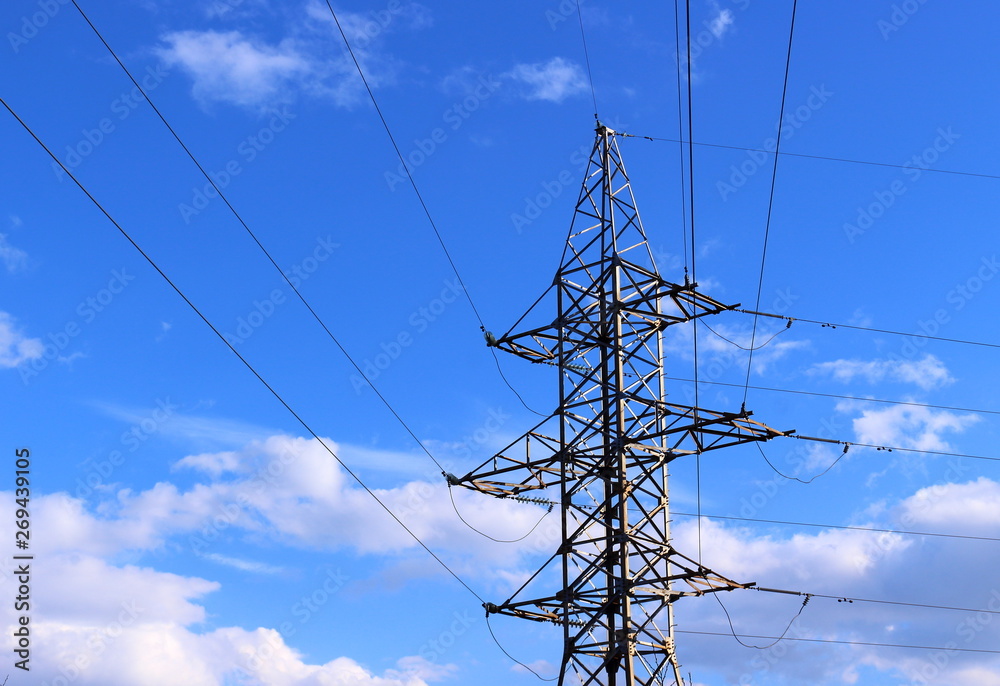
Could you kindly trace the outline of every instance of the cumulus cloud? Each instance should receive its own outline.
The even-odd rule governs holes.
[[[979,421],[979,417],[972,414],[958,414],[946,411],[937,411],[921,406],[896,405],[883,409],[865,409],[852,422],[858,442],[879,445],[895,446],[920,450],[947,451],[951,448],[944,438],[944,434],[962,432]],[[839,409],[852,407],[851,403],[840,404]]]
[[[734,526],[703,519],[700,533],[694,519],[675,525],[675,546],[683,552],[697,550],[699,538],[704,541],[704,563],[717,572],[741,582],[755,582],[762,587],[836,596],[828,599],[815,597],[792,624],[788,635],[794,637],[943,647],[941,651],[890,649],[862,645],[844,646],[788,642],[776,644],[778,649],[755,653],[761,659],[749,659],[744,652],[719,649],[731,636],[697,639],[684,635],[687,664],[721,673],[732,683],[790,683],[831,684],[854,683],[858,675],[849,676],[860,664],[875,668],[893,683],[946,683],[952,686],[977,686],[983,674],[997,673],[997,656],[947,652],[946,646],[988,650],[1000,637],[1000,625],[987,613],[957,612],[859,602],[837,602],[836,597],[868,598],[1000,610],[1000,591],[996,590],[992,552],[980,543],[944,538],[930,538],[857,530],[809,530],[805,533],[763,533],[746,525]],[[850,521],[853,525],[996,536],[1000,529],[995,513],[1000,502],[1000,483],[987,479],[928,487],[884,510],[883,519]],[[674,607],[679,629],[729,634],[729,620],[717,602],[725,603],[737,632],[767,636],[780,636],[801,606],[803,597],[736,591],[718,597],[683,599]],[[749,643],[767,644],[772,641],[747,639]],[[953,583],[957,573],[962,583]]]
[[[5,312],[0,312],[0,367],[7,368],[13,368],[23,363],[42,357],[44,345],[41,339],[28,337],[20,331],[11,315]]]
[[[952,383],[954,379],[942,361],[930,354],[925,354],[920,360],[886,359],[868,361],[843,359],[825,362],[816,365],[809,371],[814,374],[830,375],[838,381],[848,382],[858,379],[873,383],[884,381],[890,381],[915,384],[924,390],[930,390]]]
[[[349,550],[368,555],[398,555],[418,548],[418,543],[346,473],[317,440],[274,435],[266,440],[253,441],[237,450],[189,455],[173,467],[206,480],[185,491],[166,481],[141,492],[103,487],[103,499],[95,512],[82,500],[64,493],[38,497],[35,516],[40,526],[52,531],[40,547],[106,557],[131,550],[159,550],[173,537],[183,537],[196,553],[202,551],[223,531],[268,538],[308,549]],[[493,498],[457,487],[451,495],[443,479],[432,481],[416,480],[374,492],[423,542],[451,557],[457,566],[471,568],[489,559],[494,580],[513,579],[525,571],[519,567],[528,557],[547,552],[558,535],[558,516],[547,516],[543,507]],[[545,517],[532,535],[511,546],[494,546],[455,516],[451,497],[467,522],[499,539],[520,539]],[[326,443],[336,454],[352,454],[337,444],[327,439]],[[244,561],[216,559],[218,563],[239,567]],[[337,526],[316,527],[317,521],[337,522]]]
[[[416,546],[335,463],[317,440],[274,435],[231,451],[193,455],[180,459],[175,468],[206,480],[186,490],[165,482],[139,493],[123,490],[94,506],[64,493],[33,497],[35,526],[42,532],[36,553],[47,563],[36,581],[39,604],[32,620],[41,651],[31,665],[39,683],[61,676],[82,686],[160,686],[169,673],[171,682],[221,686],[236,682],[272,686],[420,686],[450,676],[455,668],[407,656],[379,673],[345,656],[318,663],[299,654],[277,627],[219,626],[206,609],[207,600],[222,589],[217,581],[109,561],[130,549],[157,550],[157,559],[223,520],[229,532],[275,533],[267,545],[306,546],[328,550],[345,547],[368,554],[396,557]],[[774,532],[704,520],[700,532],[692,519],[674,524],[674,547],[690,555],[704,539],[704,563],[724,576],[770,588],[866,598],[881,598],[974,608],[1000,606],[992,554],[979,543],[866,531],[809,529],[802,533]],[[779,661],[752,661],[739,651],[719,649],[720,637],[698,641],[684,634],[684,661],[697,671],[711,669],[738,684],[746,673],[756,682],[830,684],[849,682],[859,665],[908,682],[920,678],[929,663],[926,651],[783,643]],[[1000,640],[1000,623],[983,623],[977,614],[944,615],[934,611],[815,597],[791,629],[790,636],[907,644],[988,648]],[[558,530],[494,552],[457,520],[442,486],[413,481],[375,492],[421,537],[449,559],[467,555],[480,580],[489,566],[512,582],[522,580],[519,557],[552,551]],[[1000,482],[984,479],[929,486],[897,502],[881,504],[850,524],[999,536]],[[778,636],[801,606],[802,597],[740,591],[722,595],[738,632]],[[454,494],[465,519],[499,537],[518,537],[536,522],[541,509],[459,492]],[[998,667],[993,655],[953,654],[929,682],[981,686]],[[675,607],[681,630],[729,632],[727,619],[714,597],[681,599]],[[210,550],[204,559],[251,573],[276,574],[282,570]],[[15,614],[9,605],[0,615],[9,648]],[[0,513],[12,520],[13,496],[0,492]],[[12,577],[9,560],[0,564],[8,592]],[[67,665],[76,665],[73,679],[68,678]]]
[[[578,64],[560,57],[555,57],[545,62],[526,64],[518,64],[503,76],[522,86],[521,95],[527,100],[541,100],[559,103],[567,98],[585,91],[588,85],[585,75]]]

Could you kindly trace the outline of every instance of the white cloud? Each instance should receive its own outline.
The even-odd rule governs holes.
[[[285,571],[283,568],[256,561],[245,560],[240,558],[236,558],[215,553],[208,553],[204,557],[211,561],[243,571],[259,574],[280,574]]]
[[[306,12],[284,28],[284,37],[270,42],[242,31],[191,30],[165,33],[156,52],[167,65],[178,67],[193,78],[193,95],[204,105],[217,102],[232,104],[259,112],[290,103],[303,94],[331,100],[338,106],[349,107],[361,101],[365,91],[353,60],[342,46],[326,2],[311,0],[306,6]],[[400,64],[381,49],[386,34],[400,30],[419,30],[432,25],[431,12],[419,3],[394,3],[390,8],[366,13],[338,12],[338,18],[371,87],[376,88],[393,81]],[[229,19],[233,14],[222,2],[209,7],[210,16]],[[259,3],[239,8],[243,13],[256,14]],[[331,44],[336,50],[331,57]]]
[[[717,2],[712,2],[713,9],[716,13],[714,17],[708,21],[708,28],[716,39],[722,38],[732,27],[735,21],[735,16],[731,9],[721,9]]]
[[[984,477],[970,482],[940,484],[924,488],[900,504],[897,513],[898,518],[909,525],[918,526],[936,531],[951,531],[969,533],[997,528],[997,514],[1000,510],[1000,484]]]
[[[125,490],[93,511],[83,502],[61,493],[36,497],[33,518],[42,536],[35,552],[46,561],[45,574],[38,577],[37,598],[44,599],[32,620],[38,643],[47,647],[32,664],[37,680],[52,680],[80,655],[86,664],[72,681],[83,686],[160,686],[166,673],[174,682],[223,686],[242,674],[245,682],[269,686],[420,686],[450,676],[455,669],[409,656],[379,674],[344,656],[317,665],[302,657],[276,629],[221,626],[207,612],[202,600],[221,589],[217,582],[134,565],[116,566],[103,559],[133,547],[164,552],[224,515],[229,535],[239,531],[274,532],[273,541],[328,549],[339,546],[394,557],[415,547],[313,440],[276,436],[229,452],[186,457],[177,467],[208,475],[210,481],[183,492],[169,483],[136,494]],[[737,581],[754,581],[763,587],[982,608],[992,601],[996,569],[989,551],[968,542],[846,530],[815,530],[783,536],[765,535],[747,526],[729,526],[707,519],[702,525],[705,564]],[[967,617],[813,597],[791,635],[940,646],[953,639],[968,647],[988,647],[1000,639],[998,622],[976,628],[956,624]],[[551,552],[558,530],[513,546],[489,546],[458,522],[441,487],[414,481],[376,492],[427,542],[450,561],[463,554],[480,581],[490,573],[513,582],[524,579],[518,559],[537,551]],[[1000,483],[983,478],[971,482],[928,487],[897,503],[880,503],[857,525],[999,535]],[[925,653],[854,646],[832,649],[797,643],[782,645],[782,660],[768,664],[767,683],[843,683],[857,664],[914,680],[926,663]],[[740,631],[777,636],[800,606],[802,598],[736,591],[722,596]],[[515,537],[536,521],[539,510],[458,491],[459,508],[468,520],[495,535]],[[718,644],[695,643],[686,635],[683,659],[696,670],[710,666],[736,683],[752,661],[739,651],[719,651]],[[676,607],[679,629],[729,631],[714,598],[684,598]],[[944,682],[956,686],[980,686],[997,665],[992,657],[971,654],[951,657]],[[689,520],[674,525],[675,547],[686,554],[698,549],[696,522]],[[208,550],[206,559],[254,573],[278,573],[278,569]],[[0,492],[0,514],[12,518],[13,498]],[[9,607],[1,614],[8,637],[14,612]],[[429,564],[420,553],[409,561]],[[960,568],[962,584],[951,583]],[[11,584],[9,566],[1,575]]]
[[[108,555],[161,549],[173,538],[182,537],[194,552],[208,552],[222,529],[226,534],[283,541],[286,545],[325,550],[349,549],[367,555],[397,555],[418,549],[418,543],[348,475],[316,440],[274,435],[232,451],[191,455],[177,462],[174,468],[193,471],[209,479],[185,492],[164,481],[141,493],[104,487],[97,495],[103,498],[96,512],[89,511],[84,501],[63,493],[40,497],[36,503],[38,526],[54,532],[39,546],[91,555]],[[558,516],[545,516],[546,510],[538,506],[498,499],[456,487],[452,494],[463,517],[472,525],[498,539],[520,539],[545,517],[534,533],[515,544],[497,546],[469,528],[455,515],[444,479],[433,482],[418,480],[374,492],[424,543],[449,557],[450,565],[480,573],[486,559],[492,580],[519,578],[528,557],[549,552],[558,530]],[[316,521],[337,522],[336,526],[315,527]],[[327,439],[327,443],[338,455],[341,447]]]
[[[26,252],[11,245],[8,240],[6,234],[0,233],[0,258],[4,263],[9,273],[15,273],[24,269],[27,265],[27,254]]]
[[[978,421],[980,417],[970,414],[961,415],[945,411],[937,411],[921,406],[896,405],[885,409],[868,409],[862,410],[861,416],[853,419],[853,428],[859,442],[880,445],[935,451],[947,451],[951,448],[942,436],[946,433],[961,433]],[[849,402],[838,405],[840,410],[855,406]]]
[[[270,45],[236,31],[219,32],[209,31],[183,31],[169,33],[162,37],[167,46],[158,48],[157,53],[169,66],[180,67],[194,79],[193,93],[201,102],[220,101],[253,108],[289,101],[296,83],[313,73],[313,66],[292,41],[286,40],[276,45]]]
[[[710,322],[705,320],[699,321],[699,366],[710,379],[720,378],[725,371],[742,368],[745,373],[751,341],[754,349],[753,372],[758,375],[763,374],[776,362],[794,351],[808,347],[809,341],[791,339],[784,328],[767,328],[758,325],[755,337],[749,325],[732,326],[714,320]],[[670,354],[688,360],[692,359],[693,329],[691,322],[670,327],[663,343]]]
[[[27,337],[17,328],[13,318],[9,313],[0,312],[0,367],[7,368],[13,368],[25,362],[43,357],[44,345],[41,339]]]
[[[588,85],[585,75],[579,65],[560,57],[555,57],[544,63],[518,64],[504,76],[524,86],[522,94],[526,100],[542,100],[559,103],[569,97],[585,91]]]
[[[1000,591],[996,591],[994,556],[991,549],[977,542],[850,530],[825,530],[766,536],[747,526],[731,526],[704,519],[701,530],[705,564],[717,572],[741,582],[752,581],[765,588],[973,608],[1000,609]],[[745,652],[720,650],[727,639],[721,637],[697,642],[688,636],[684,660],[696,669],[709,667],[727,677],[727,683],[853,683],[855,666],[875,667],[892,683],[946,683],[950,686],[979,686],[984,675],[998,673],[996,656],[858,646],[823,646],[805,643],[777,643],[778,650],[756,653],[761,659],[750,659]],[[813,598],[791,629],[790,636],[900,644],[990,649],[1000,637],[1000,626],[995,616],[971,612],[953,612],[859,602],[841,604],[834,598]],[[969,483],[942,485],[924,489],[883,511],[883,521],[850,521],[853,525],[897,529],[915,529],[997,536],[1000,526],[995,514],[1000,504],[1000,483],[983,478]],[[802,597],[736,591],[720,595],[739,632],[777,637],[802,604]],[[714,598],[682,599],[675,608],[678,629],[729,632],[729,624]],[[697,550],[699,535],[695,520],[686,520],[674,526],[675,545],[682,553]],[[929,666],[935,669],[929,680],[920,681]],[[933,656],[948,658],[934,667]]]
[[[815,374],[828,374],[840,381],[849,382],[857,378],[873,383],[884,381],[891,381],[914,384],[925,390],[938,388],[954,381],[944,363],[933,355],[926,354],[920,360],[884,359],[867,361],[843,359],[816,364],[809,372]]]

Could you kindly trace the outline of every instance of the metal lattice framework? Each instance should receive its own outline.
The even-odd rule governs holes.
[[[530,498],[558,488],[562,542],[555,554],[507,602],[485,605],[488,612],[559,624],[564,629],[564,651],[558,684],[625,686],[683,684],[673,638],[672,604],[677,598],[748,587],[722,576],[675,550],[670,543],[667,480],[668,464],[679,457],[786,434],[751,420],[749,412],[719,412],[665,402],[661,334],[666,327],[732,309],[696,291],[696,284],[677,285],[661,279],[648,246],[616,140],[615,132],[600,124],[560,267],[548,295],[556,297],[557,319],[545,319],[542,308],[552,304],[544,295],[505,336],[487,335],[488,344],[536,363],[551,364],[559,369],[559,406],[555,413],[464,477],[446,475],[450,483],[498,497]],[[551,323],[513,333],[533,317]]]

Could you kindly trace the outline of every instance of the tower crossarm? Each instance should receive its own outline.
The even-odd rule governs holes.
[[[563,316],[555,321],[538,327],[516,332],[512,329],[498,338],[487,332],[486,339],[488,345],[523,358],[533,363],[560,365],[559,355],[560,341],[566,349],[590,347],[601,343],[594,333],[595,316],[601,307],[598,282],[586,288],[581,287],[569,280],[569,275],[564,275],[564,281],[558,284],[563,300]],[[611,308],[624,314],[636,322],[644,322],[654,330],[737,309],[741,304],[726,305],[698,291],[695,283],[681,285],[667,281],[643,268],[621,261],[618,265],[630,280],[627,295]],[[573,369],[572,362],[563,365]]]
[[[546,434],[541,429],[553,418],[548,418],[462,477],[444,473],[450,486],[460,486],[498,497],[516,497],[524,492],[541,490],[560,483],[562,479],[562,459],[564,450],[559,439]]]
[[[757,441],[766,441],[776,437],[794,435],[795,430],[778,430],[750,418],[753,413],[744,409],[739,412],[725,412],[709,410],[697,407],[657,401],[657,405],[664,416],[663,430],[652,436],[661,436],[665,439],[667,450],[676,456],[712,450]],[[684,448],[685,439],[690,437],[693,441],[693,447]]]

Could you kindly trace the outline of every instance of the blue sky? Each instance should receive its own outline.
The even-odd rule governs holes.
[[[477,598],[447,573],[347,475],[195,314],[6,111],[0,129],[6,163],[0,170],[0,380],[5,400],[0,445],[9,457],[0,503],[14,522],[14,450],[29,447],[32,456],[33,648],[30,679],[12,667],[11,683],[412,686],[535,682],[493,644]],[[80,5],[262,243],[421,443],[455,473],[470,469],[538,422],[500,378],[462,284],[489,328],[505,332],[552,281],[593,137],[593,105],[575,2],[417,3],[402,1],[334,4],[424,201],[463,279],[457,278],[400,164],[323,1],[117,0]],[[855,1],[798,6],[781,151],[897,166],[780,157],[760,300],[762,310],[806,319],[981,342],[1000,342],[996,189],[995,7],[973,2]],[[457,518],[436,467],[319,326],[162,124],[71,3],[7,2],[0,14],[0,95],[255,369],[421,539],[484,599],[501,601],[554,550],[555,514],[520,543],[493,543]],[[698,492],[693,463],[677,460],[671,478],[673,510],[720,516],[999,537],[1000,475],[992,461],[935,454],[996,455],[996,395],[996,349],[799,322],[755,353],[750,384],[861,399],[748,390],[747,406],[759,421],[803,434],[932,453],[851,448],[830,472],[806,486],[776,475],[753,446],[705,455]],[[997,647],[997,615],[814,598],[788,631],[791,637],[926,646],[923,650],[794,641],[755,651],[726,636],[678,634],[679,658],[695,684],[1000,685],[997,655],[953,650]],[[1000,611],[996,542],[706,518],[699,525],[705,563],[732,579],[817,594]],[[772,148],[781,100],[791,2],[692,0],[694,140],[755,150]],[[677,56],[671,4],[582,2],[600,118],[618,131],[657,138],[678,138]],[[693,160],[698,281],[708,295],[754,307],[774,157],[736,148],[696,146]],[[630,137],[619,141],[658,268],[671,281],[684,278],[678,144]],[[747,353],[699,326],[700,378],[699,400],[711,409],[738,410],[743,398]],[[556,672],[561,646],[558,629],[500,617],[492,625],[505,649],[546,677]],[[802,603],[798,597],[733,592],[724,598],[738,632],[779,635]],[[545,510],[456,492],[463,517],[496,538],[520,538]],[[787,439],[762,446],[773,466],[804,481],[826,469],[842,447]],[[530,407],[548,413],[557,401],[554,370],[501,358],[506,375]],[[685,599],[675,606],[678,630],[726,633],[730,628],[716,600]],[[670,377],[691,379],[693,330],[676,326],[666,336]],[[710,323],[717,333],[746,347],[753,322],[746,314],[725,314]],[[14,581],[9,558],[2,564],[6,645],[12,646]],[[698,550],[698,521],[678,514],[673,529],[680,551]],[[670,397],[689,403],[692,384],[674,380]],[[784,322],[761,319],[759,337],[779,332]]]

